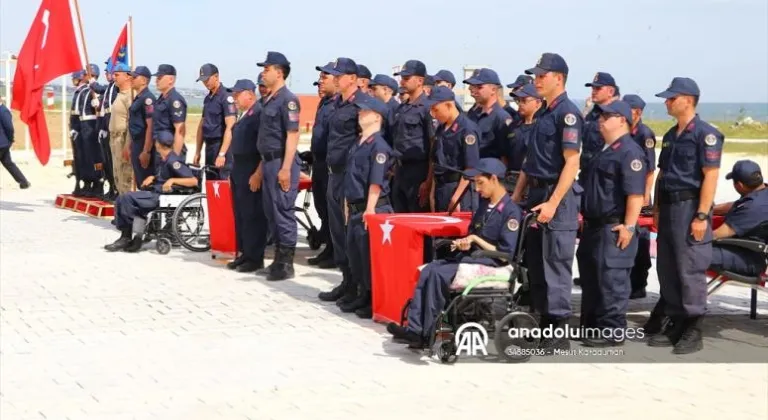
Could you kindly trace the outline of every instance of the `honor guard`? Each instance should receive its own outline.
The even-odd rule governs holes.
[[[205,144],[205,161],[207,165],[214,165],[218,173],[208,179],[227,179],[232,166],[232,155],[230,148],[232,137],[232,128],[237,116],[237,109],[232,93],[220,82],[219,69],[213,64],[208,63],[201,67],[197,81],[203,83],[210,93],[204,98],[202,119],[198,127],[196,138],[196,149],[193,161],[193,165],[199,165],[203,144]]]
[[[393,212],[389,199],[389,188],[388,173],[393,161],[393,151],[381,135],[380,131],[388,111],[386,103],[366,95],[360,95],[355,98],[355,106],[359,108],[358,121],[361,131],[361,137],[352,146],[347,158],[347,165],[344,177],[344,192],[346,209],[347,231],[346,236],[350,273],[357,290],[357,298],[348,303],[339,306],[342,312],[354,312],[360,318],[372,318],[370,250],[365,215]]]
[[[655,151],[656,141],[656,135],[649,127],[642,122],[642,114],[646,104],[640,96],[631,94],[624,96],[622,100],[632,107],[633,123],[630,134],[644,152],[645,158],[644,162],[646,171],[646,184],[644,198],[644,209],[652,209],[651,194],[653,189],[654,173],[656,169],[656,155]],[[650,229],[639,226],[636,234],[639,240],[638,251],[630,276],[632,285],[632,291],[629,299],[638,299],[645,298],[648,274],[651,267],[650,242]]]
[[[392,186],[392,202],[396,213],[428,212],[432,177],[429,158],[433,140],[435,128],[430,112],[424,87],[427,72],[424,64],[417,60],[408,60],[394,76],[401,76],[401,87],[405,88],[409,99],[399,105],[390,121],[389,132],[392,138],[393,147],[399,156]]]
[[[359,64],[357,66],[358,86],[362,92],[366,93],[367,95],[371,95],[370,84],[372,77],[372,73],[365,65]]]
[[[350,272],[345,230],[344,183],[348,153],[360,136],[358,119],[360,109],[354,104],[360,95],[369,96],[360,90],[357,80],[357,65],[351,58],[339,57],[332,65],[324,67],[320,71],[332,75],[339,91],[332,105],[333,109],[327,120],[328,131],[326,160],[329,174],[327,194],[328,219],[334,254],[334,262],[341,270],[343,275],[342,282],[329,292],[319,293],[319,299],[325,301],[335,301],[339,305],[352,303],[357,297],[357,291]]]
[[[108,201],[114,201],[118,191],[114,168],[113,155],[109,132],[112,105],[117,97],[119,91],[114,80],[114,66],[111,59],[106,60],[105,74],[108,84],[101,89],[97,89],[97,93],[101,96],[101,102],[98,109],[99,131],[98,137],[102,148],[105,180],[110,184],[108,191],[103,197]]]
[[[231,145],[232,161],[232,171],[230,177],[232,187],[237,247],[240,254],[236,259],[228,264],[228,268],[241,272],[253,272],[264,267],[264,258],[268,233],[263,200],[263,173],[258,169],[262,160],[257,148],[259,130],[262,108],[261,102],[257,99],[256,86],[250,79],[237,80],[231,90],[236,104],[241,114],[232,128],[232,141]]]
[[[377,74],[372,80],[370,84],[372,95],[386,104],[388,111],[382,127],[381,134],[391,147],[392,141],[391,136],[388,132],[389,128],[389,121],[395,113],[397,108],[400,104],[395,98],[395,95],[398,90],[398,85],[396,80],[389,76],[381,74]]]
[[[81,107],[82,101],[80,97],[88,92],[87,86],[86,73],[82,70],[72,73],[72,81],[75,88],[73,93],[71,106],[70,110],[69,125],[70,130],[69,135],[73,153],[72,171],[76,181],[75,188],[72,193],[74,196],[80,196],[84,193],[81,183],[86,170],[82,167],[85,165],[84,143],[80,135],[81,128],[80,121]]]
[[[526,85],[533,84],[533,80],[531,76],[525,75],[519,75],[513,83],[506,85],[507,88],[511,89],[510,95],[515,99],[514,93]],[[522,117],[519,113],[519,111],[515,109],[509,104],[503,109],[512,117],[513,121],[511,126],[514,128],[521,123]]]
[[[724,140],[724,136],[716,129],[699,118],[696,111],[700,93],[698,85],[691,78],[675,77],[665,91],[656,95],[664,99],[668,113],[678,121],[664,136],[658,164],[659,170],[656,186],[654,213],[658,228],[657,246],[658,251],[657,269],[661,290],[660,302],[664,312],[670,320],[662,334],[654,335],[648,343],[652,346],[674,346],[673,353],[682,354],[694,352],[704,348],[699,323],[706,310],[707,292],[706,271],[712,256],[712,236],[711,213],[717,182]]]
[[[150,70],[144,66],[138,66],[135,70],[129,73],[132,78],[132,86],[137,94],[129,109],[129,130],[131,138],[131,151],[130,156],[136,186],[142,185],[143,181],[154,173],[155,153],[153,137],[153,119],[156,97],[148,88],[152,76]]]
[[[496,72],[490,69],[484,68],[474,71],[471,77],[463,81],[470,85],[469,90],[477,105],[468,112],[469,118],[478,124],[482,134],[482,142],[480,146],[480,158],[488,157],[501,158],[503,150],[512,121],[512,117],[507,113],[499,103],[501,82]]]
[[[178,92],[175,88],[175,84],[177,72],[174,66],[167,64],[160,64],[154,76],[157,89],[160,93],[153,107],[153,120],[152,129],[154,133],[164,131],[168,131],[174,134],[175,138],[173,147],[175,152],[186,162],[186,156],[187,150],[184,140],[186,133],[186,127],[187,105],[186,101]]]
[[[582,188],[574,182],[579,169],[579,153],[581,140],[582,118],[577,106],[569,99],[565,89],[568,67],[564,59],[558,54],[544,53],[534,67],[525,72],[535,75],[535,86],[538,93],[545,99],[548,106],[539,117],[513,197],[519,203],[527,186],[527,206],[534,212],[538,212],[537,221],[538,229],[531,229],[526,247],[531,281],[531,297],[536,311],[541,314],[541,328],[551,327],[564,333],[571,312],[572,269]],[[570,342],[565,338],[545,338],[540,347],[550,354],[556,349],[570,349]]]
[[[630,106],[622,101],[614,101],[609,104],[596,106],[599,128],[604,145],[594,156],[590,165],[581,172],[584,191],[582,206],[583,226],[578,250],[582,283],[581,323],[584,328],[599,328],[603,333],[599,336],[583,337],[582,344],[591,347],[603,347],[623,345],[625,336],[604,333],[627,329],[626,317],[631,289],[630,284],[630,274],[638,247],[638,239],[635,231],[643,201],[646,174],[644,152],[633,140],[629,131],[633,120]]]
[[[474,211],[477,207],[477,196],[473,190],[469,180],[461,176],[461,172],[477,167],[480,159],[479,154],[479,147],[482,138],[479,127],[465,115],[459,112],[455,104],[455,96],[452,90],[443,86],[434,88],[429,98],[431,113],[440,124],[436,132],[432,159],[434,170],[434,181],[432,189],[432,195],[434,206],[434,211],[445,212],[451,209],[458,211]]]
[[[505,153],[502,160],[506,162],[507,168],[507,173],[505,182],[511,192],[513,192],[518,180],[528,149],[528,145],[532,140],[535,133],[535,124],[540,113],[544,111],[543,104],[543,99],[538,93],[533,84],[527,84],[513,91],[512,95],[518,107],[518,115],[521,119],[519,124],[514,123],[509,127],[513,127],[508,135],[505,144]]]
[[[266,275],[268,281],[278,281],[294,277],[293,261],[297,242],[297,224],[294,213],[300,174],[299,158],[296,151],[299,139],[299,122],[300,108],[298,99],[284,84],[290,73],[290,63],[282,53],[269,51],[265,61],[256,64],[264,69],[262,75],[264,84],[270,91],[270,95],[263,103],[258,135],[258,151],[262,159],[260,166],[263,177],[263,202],[269,230],[274,234],[275,254],[273,262],[270,266],[258,271],[257,275]]]
[[[311,174],[314,206],[321,221],[320,236],[325,243],[325,247],[321,253],[307,260],[310,265],[316,265],[322,268],[335,268],[336,264],[334,260],[334,249],[330,231],[327,194],[329,176],[327,158],[329,129],[328,121],[335,108],[337,90],[334,80],[334,76],[324,71],[322,66],[317,66],[316,69],[319,73],[318,88],[321,96],[315,116],[312,132],[310,149],[313,158]],[[329,62],[324,68],[333,68],[333,62]]]
[[[83,195],[90,197],[101,197],[103,193],[103,152],[99,141],[98,108],[100,101],[97,90],[104,89],[97,82],[99,75],[99,68],[94,64],[89,64],[89,73],[91,78],[88,82],[88,88],[78,96],[80,103],[80,134],[79,138],[82,142],[83,148],[84,164],[81,168],[83,172],[81,177],[85,183]]]
[[[113,168],[113,178],[116,188],[116,193],[124,194],[132,191],[133,179],[133,172],[130,158],[131,138],[129,134],[129,126],[130,108],[132,103],[130,67],[123,63],[119,63],[113,67],[114,91],[118,92],[107,115],[109,135],[106,141],[110,143],[109,151],[112,153],[111,160]],[[136,139],[140,142],[144,139]]]

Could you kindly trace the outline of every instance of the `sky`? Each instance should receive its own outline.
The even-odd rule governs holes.
[[[517,1],[513,0],[476,0],[461,3],[449,0],[335,0],[331,2],[300,0],[277,2],[246,0],[139,0],[123,1],[79,0],[88,57],[102,69],[129,15],[133,16],[135,65],[145,65],[154,71],[160,63],[171,63],[178,69],[177,86],[203,88],[196,80],[200,65],[210,61],[219,67],[223,83],[230,86],[239,78],[256,79],[259,69],[255,64],[265,58],[267,51],[282,51],[292,63],[291,90],[297,93],[312,93],[317,74],[315,68],[343,55],[369,67],[373,73],[391,74],[393,67],[411,59],[423,60],[430,75],[443,68],[452,71],[460,81],[464,65],[485,66],[495,69],[505,84],[535,64],[542,52],[557,52],[565,58],[570,68],[567,90],[572,98],[585,98],[590,92],[583,84],[591,81],[597,71],[607,71],[614,76],[623,93],[638,93],[649,102],[660,101],[652,96],[665,89],[674,76],[692,77],[700,85],[702,102],[768,102],[768,0],[582,0]],[[0,0],[0,51],[18,52],[41,2],[37,0]]]

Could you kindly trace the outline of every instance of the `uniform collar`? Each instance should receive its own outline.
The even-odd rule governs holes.
[[[555,98],[552,102],[548,107],[549,110],[553,109],[563,102],[568,99],[567,92],[564,91],[562,94]]]
[[[499,103],[498,102],[494,102],[494,103],[491,107],[489,112],[485,112],[482,106],[479,106],[478,110],[480,116],[487,115],[489,115],[496,111],[497,111],[498,107],[503,109]]]
[[[640,128],[643,123],[642,119],[640,119],[633,129],[632,127],[630,134],[634,136],[635,135],[638,133]]]

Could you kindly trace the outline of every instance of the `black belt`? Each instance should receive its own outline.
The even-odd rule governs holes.
[[[669,204],[696,199],[698,199],[700,194],[699,190],[681,190],[683,191],[665,192],[660,192],[660,203],[665,204]]]
[[[428,160],[426,159],[410,159],[406,160],[398,159],[397,162],[398,166],[413,165],[421,165],[428,164]]]
[[[528,180],[528,184],[532,187],[537,188],[548,187],[557,183],[557,180],[550,180],[539,178],[529,177]]]
[[[354,203],[347,203],[351,213],[357,213],[365,211],[367,204],[367,199],[362,201]],[[389,198],[385,196],[386,197],[381,197],[377,200],[376,204],[376,208],[390,204]]]
[[[334,174],[343,174],[345,171],[346,166],[345,164],[341,164],[339,165],[328,165],[329,171],[329,173]]]
[[[280,151],[269,152],[267,153],[263,153],[262,156],[263,161],[268,162],[279,158],[283,158],[286,151],[282,150],[278,150]]]
[[[457,182],[461,179],[461,174],[453,172],[445,174],[439,175],[436,176],[437,181],[442,184],[448,183]]]
[[[619,223],[619,224],[623,223],[622,219],[617,216],[602,216],[604,217],[590,218],[584,217],[583,220],[584,225],[591,228],[596,227],[601,227],[606,225],[615,224]]]
[[[223,139],[223,137],[206,138],[204,137],[203,139],[205,144],[216,143],[221,142]]]

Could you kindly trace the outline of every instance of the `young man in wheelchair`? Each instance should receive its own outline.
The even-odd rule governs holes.
[[[162,159],[155,168],[155,175],[147,177],[140,186],[141,190],[120,195],[115,202],[115,220],[117,228],[122,232],[119,239],[113,243],[105,246],[106,251],[114,252],[122,250],[128,252],[136,252],[140,250],[143,243],[143,236],[146,225],[146,218],[148,214],[159,206],[160,197],[161,193],[169,193],[180,187],[192,188],[198,186],[198,180],[180,156],[173,151],[174,134],[170,132],[163,131],[157,133],[155,139],[155,147]]]
[[[518,232],[521,226],[522,212],[519,206],[512,201],[503,182],[507,168],[501,160],[493,158],[485,158],[480,160],[477,167],[466,171],[463,175],[475,181],[476,190],[481,197],[479,208],[474,212],[467,237],[453,241],[451,249],[461,251],[456,255],[446,259],[433,261],[422,269],[408,312],[407,328],[391,322],[387,327],[388,332],[398,341],[406,343],[415,348],[422,348],[430,341],[428,335],[432,333],[438,315],[445,306],[449,288],[458,270],[459,264],[479,264],[495,267],[507,264],[490,258],[471,258],[471,253],[476,250],[489,250],[512,254],[517,246]]]

